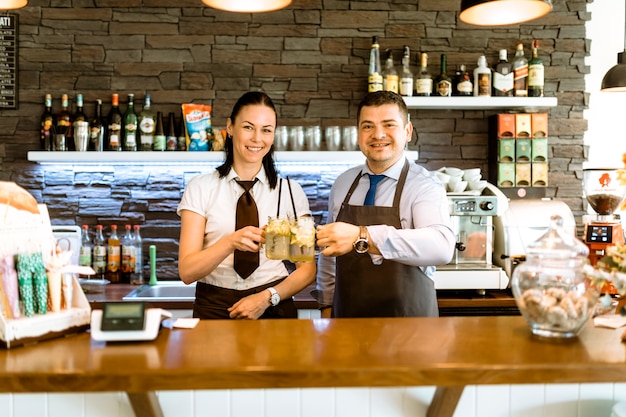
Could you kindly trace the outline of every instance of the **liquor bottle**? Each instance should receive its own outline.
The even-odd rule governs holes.
[[[393,54],[391,50],[387,49],[386,52],[386,62],[385,67],[383,71],[383,90],[393,92],[397,94],[399,90],[399,79],[397,71],[394,66],[393,59]]]
[[[87,117],[85,113],[84,112],[84,106],[83,95],[79,93],[76,98],[76,110],[72,117],[73,125],[75,129],[76,123],[76,122],[81,121],[87,121]]]
[[[140,131],[140,145],[139,149],[142,151],[152,151],[154,141],[155,119],[154,114],[151,109],[151,98],[150,94],[145,94],[144,99],[144,104],[141,112],[140,113],[138,122]]]
[[[435,95],[440,96],[444,96],[449,97],[452,93],[452,82],[451,78],[447,74],[447,58],[446,54],[441,54],[441,70],[439,76],[436,78],[434,83],[435,87]]]
[[[176,151],[177,139],[175,121],[175,116],[173,112],[169,112],[168,119],[168,132],[166,136],[166,150],[171,151]]]
[[[491,71],[487,66],[487,61],[485,56],[481,55],[477,62],[477,66],[474,70],[474,96],[491,96],[492,84],[492,75]]]
[[[413,92],[414,76],[410,69],[410,49],[408,45],[404,45],[403,49],[402,66],[402,70],[400,80],[399,91],[401,96],[412,96]]]
[[[140,285],[144,284],[143,273],[143,261],[142,238],[140,232],[140,226],[135,224],[133,228],[134,232],[133,239],[133,243],[135,250],[135,264],[131,275],[131,279],[130,283],[136,285]]]
[[[45,94],[45,108],[44,112],[41,117],[40,144],[40,149],[45,151],[49,151],[53,150],[53,144],[55,128],[55,116],[52,110],[52,94]]]
[[[76,97],[76,111],[72,114],[71,139],[71,143],[68,143],[68,150],[87,150],[88,142],[88,136],[89,134],[87,117],[84,111],[84,106],[83,95],[79,93]],[[76,143],[78,141],[82,142],[80,144]],[[76,137],[80,135],[80,138]]]
[[[502,48],[499,52],[499,60],[493,72],[493,91],[495,96],[513,96],[514,88],[514,74],[512,70],[512,64],[507,61],[507,50]]]
[[[97,279],[104,279],[106,274],[107,264],[107,246],[106,241],[103,234],[103,225],[97,225],[94,240],[92,264]]]
[[[56,118],[55,130],[55,134],[60,134],[65,135],[64,144],[55,144],[56,147],[55,150],[70,150],[70,145],[73,145],[73,141],[71,138],[71,134],[72,118],[69,109],[69,98],[67,94],[63,94],[61,101],[61,109]]]
[[[123,125],[123,132],[122,143],[124,151],[137,151],[137,127],[138,125],[137,121],[138,117],[134,109],[134,94],[131,92],[128,96],[128,104],[126,110],[124,114]]]
[[[372,44],[370,52],[370,56],[368,78],[368,92],[381,91],[383,88],[383,79],[381,71],[381,67],[379,45],[377,36],[372,36]]]
[[[519,43],[517,46],[515,55],[512,64],[514,75],[514,96],[519,96],[524,97],[528,96],[528,60],[525,58],[523,50],[523,44]]]
[[[431,75],[428,69],[428,55],[425,53],[421,53],[420,58],[420,67],[419,71],[416,76],[415,81],[415,91],[417,96],[430,96],[433,90],[433,80]]]
[[[544,63],[538,56],[539,40],[534,40],[532,48],[532,57],[528,64],[528,97],[544,97]]]
[[[166,147],[166,139],[163,122],[163,117],[162,112],[158,111],[157,113],[154,139],[153,148],[154,151],[164,151]]]
[[[136,263],[135,256],[135,252],[134,239],[131,225],[127,224],[125,227],[125,232],[120,241],[121,247],[121,283],[130,283],[132,274]]]
[[[117,225],[111,225],[111,231],[107,243],[107,267],[106,271],[107,279],[112,283],[117,283],[121,282],[121,246],[119,237],[117,231]]]
[[[119,95],[115,93],[112,94],[111,107],[107,119],[108,126],[105,144],[106,144],[106,150],[113,151],[122,151],[121,137],[122,133],[123,116],[119,108]]]
[[[106,131],[106,123],[102,117],[102,100],[97,98],[96,103],[95,113],[93,118],[90,123],[90,139],[89,150],[94,151],[100,152],[104,150],[104,143]]]
[[[460,96],[473,96],[473,84],[472,79],[466,69],[466,65],[461,64],[455,77],[453,88],[453,95]]]
[[[179,122],[177,134],[177,150],[181,151],[185,151],[186,149],[186,137],[185,120],[184,115],[181,111],[181,115],[179,119]]]
[[[92,261],[93,245],[89,233],[89,225],[82,225],[81,230],[81,245],[79,251],[79,265],[82,266],[92,267]],[[88,275],[81,274],[81,278],[88,278]]]

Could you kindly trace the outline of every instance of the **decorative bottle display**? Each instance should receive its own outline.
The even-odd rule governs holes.
[[[140,145],[139,149],[142,151],[152,151],[154,142],[155,120],[155,116],[151,109],[151,98],[150,94],[145,94],[143,107],[140,113],[138,122],[140,133]]]
[[[49,151],[53,150],[53,144],[55,128],[55,116],[52,110],[52,94],[46,94],[44,104],[45,108],[41,118],[40,143],[40,149],[42,150]]]
[[[485,56],[481,55],[478,60],[477,63],[478,66],[474,69],[474,96],[491,96],[492,81],[491,76],[492,78],[491,70],[487,66],[487,61]]]
[[[534,40],[532,48],[532,57],[528,64],[528,97],[544,97],[544,63],[538,56],[539,40]]]
[[[493,90],[495,96],[513,96],[514,78],[514,74],[512,70],[512,64],[507,61],[507,50],[502,48],[499,52],[499,61],[496,65],[495,69],[493,72]]]
[[[82,225],[81,230],[81,245],[79,251],[79,266],[85,266],[92,267],[92,261],[93,245],[89,233],[89,225]],[[89,277],[86,274],[85,277]]]
[[[154,140],[153,149],[155,151],[164,151],[166,147],[166,138],[164,130],[163,121],[163,116],[161,111],[157,112],[156,120]]]
[[[92,260],[92,266],[95,272],[96,278],[100,279],[104,279],[106,274],[107,264],[107,243],[104,237],[102,225],[97,225],[95,234],[94,238],[94,242]]]
[[[181,115],[179,119],[179,123],[177,133],[177,150],[181,151],[185,151],[186,149],[186,136],[185,123],[184,116],[181,112]]]
[[[435,88],[435,95],[440,96],[444,96],[448,97],[452,95],[452,82],[451,78],[447,74],[447,58],[446,54],[441,54],[440,62],[441,64],[440,74],[435,80],[434,84]]]
[[[115,93],[112,94],[111,107],[107,119],[108,126],[106,140],[106,150],[115,151],[122,151],[121,140],[123,117],[119,107],[119,95]]]
[[[89,150],[96,151],[100,152],[104,150],[104,143],[106,131],[106,123],[102,117],[102,100],[97,98],[96,103],[95,113],[94,117],[90,123],[90,137]]]
[[[372,36],[372,44],[370,52],[369,68],[368,75],[368,92],[379,91],[383,89],[383,79],[381,71],[381,67],[379,45],[377,36]]]
[[[512,64],[514,75],[514,96],[528,97],[528,60],[524,57],[523,44],[519,43],[517,46],[515,55]]]
[[[402,70],[400,80],[399,91],[400,95],[405,96],[413,96],[413,89],[414,81],[413,74],[410,69],[410,49],[408,45],[404,45],[403,49],[402,66]]]
[[[453,95],[458,96],[473,96],[473,85],[472,78],[467,71],[465,64],[461,64],[459,68],[458,72],[455,78],[453,88]]]
[[[124,151],[137,151],[137,129],[138,125],[137,121],[138,117],[134,109],[134,94],[130,93],[128,96],[128,104],[126,110],[124,114],[123,125],[123,132],[122,143]]]
[[[55,150],[59,151],[70,150],[70,144],[74,144],[71,138],[71,126],[72,124],[71,115],[69,111],[69,98],[67,94],[63,94],[61,101],[62,103],[60,112],[57,114],[55,128],[55,134],[65,135],[63,142],[62,144],[60,140],[55,139]]]
[[[136,285],[140,285],[144,284],[143,273],[143,261],[142,238],[140,232],[140,226],[135,224],[133,228],[134,232],[133,239],[133,243],[135,251],[135,263],[130,279],[130,283]]]
[[[417,96],[430,96],[433,90],[433,80],[431,75],[428,69],[428,55],[425,53],[421,53],[420,58],[420,67],[415,79],[415,91]]]
[[[135,250],[133,234],[131,225],[127,224],[125,227],[125,232],[120,241],[121,247],[121,283],[130,283],[132,274],[133,273],[136,261],[135,256]]]
[[[383,71],[383,90],[392,92],[397,93],[399,92],[399,79],[397,71],[394,66],[393,59],[393,54],[391,50],[387,49],[386,52],[386,60],[385,67]]]
[[[169,112],[168,119],[168,128],[166,138],[166,150],[171,151],[175,151],[177,146],[177,139],[175,121],[175,116],[173,112]]]
[[[117,231],[117,225],[111,225],[111,231],[107,243],[107,279],[112,283],[117,283],[121,282],[121,246],[119,237]]]

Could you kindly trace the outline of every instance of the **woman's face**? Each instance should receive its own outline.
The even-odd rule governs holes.
[[[274,140],[274,134],[276,123],[276,116],[273,110],[269,107],[262,105],[249,105],[241,108],[234,121],[229,118],[227,121],[227,132],[233,137],[233,156],[235,161],[247,162],[250,163],[257,162],[261,163],[264,156],[269,152]]]

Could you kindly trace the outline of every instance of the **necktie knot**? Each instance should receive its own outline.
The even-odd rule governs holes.
[[[383,180],[387,176],[383,175],[378,175],[368,174],[370,182],[370,187],[367,193],[365,198],[364,205],[369,206],[373,206],[375,201],[376,189],[379,182]]]

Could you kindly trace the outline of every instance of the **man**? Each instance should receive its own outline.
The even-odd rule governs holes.
[[[376,317],[439,316],[433,277],[436,265],[448,264],[453,254],[455,239],[448,210],[448,202],[443,185],[426,169],[408,161],[404,155],[406,144],[411,140],[413,127],[408,118],[408,110],[401,96],[387,91],[380,91],[368,95],[360,102],[357,113],[358,146],[366,158],[366,164],[347,170],[338,177],[331,190],[329,205],[329,224],[317,227],[317,244],[322,249],[318,271],[316,297],[321,305],[323,317]],[[377,182],[374,190],[370,191],[370,186]]]

